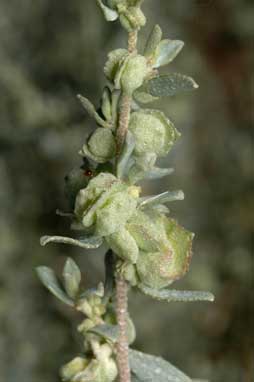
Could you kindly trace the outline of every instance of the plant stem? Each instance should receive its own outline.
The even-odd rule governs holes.
[[[129,352],[128,348],[127,327],[128,300],[128,286],[126,282],[123,277],[117,275],[116,282],[116,307],[117,321],[119,329],[119,335],[117,344],[116,349],[117,347],[117,360],[119,376],[119,382],[130,382],[131,380],[128,352]]]
[[[127,326],[128,302],[128,284],[121,275],[116,275],[116,307],[117,321],[119,329],[119,336],[116,348],[117,348],[117,360],[119,376],[119,382],[131,382],[131,374],[128,355],[129,351],[128,347]],[[119,155],[127,133],[130,119],[132,97],[128,95],[122,94],[119,115],[119,126],[118,126],[116,139],[117,143],[117,155]],[[137,44],[137,31],[134,31],[128,34],[128,47],[129,53],[135,52]]]
[[[131,107],[132,101],[132,97],[129,95],[123,93],[121,96],[120,106],[119,119],[119,126],[118,126],[116,139],[117,143],[117,156],[119,155],[126,136],[128,129],[129,122],[130,118]],[[131,53],[135,52],[137,44],[137,31],[134,31],[129,33],[128,42],[128,49],[129,53]]]

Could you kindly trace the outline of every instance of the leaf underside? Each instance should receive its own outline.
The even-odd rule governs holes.
[[[57,279],[53,270],[49,268],[44,266],[39,266],[41,267],[36,268],[37,273],[39,278],[45,287],[54,295],[60,300],[68,305],[73,306],[74,306],[74,304],[73,300],[69,298],[65,292],[62,289]]]
[[[72,245],[80,247],[86,249],[95,249],[99,248],[102,244],[103,243],[103,239],[101,237],[93,236],[82,239],[79,240],[67,237],[57,236],[42,236],[40,240],[41,245],[44,246],[48,244],[49,243],[58,243]]]
[[[89,330],[91,332],[97,334],[107,340],[109,340],[114,343],[117,341],[119,333],[119,329],[118,326],[114,325],[106,324],[100,324],[102,325],[98,325]]]
[[[183,191],[179,190],[175,191],[167,191],[161,194],[153,196],[141,198],[140,208],[141,207],[149,205],[163,204],[169,202],[175,201],[182,200],[184,199],[184,195]]]
[[[155,97],[162,97],[173,96],[181,92],[190,91],[199,87],[194,80],[190,77],[176,73],[173,73],[169,75],[161,75],[152,79],[148,81],[146,85],[146,89],[148,93]]]
[[[138,287],[145,294],[157,300],[171,302],[187,302],[204,301],[213,302],[214,300],[214,296],[213,294],[209,292],[197,291],[183,291],[167,289],[156,290],[140,284]]]
[[[130,366],[133,373],[137,381],[144,382],[193,382],[190,378],[168,362],[161,358],[143,353],[135,350],[130,349],[129,357],[130,361]]]

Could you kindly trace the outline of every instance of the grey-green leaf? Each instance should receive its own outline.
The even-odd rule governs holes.
[[[64,285],[67,293],[71,298],[75,299],[79,291],[79,287],[81,280],[81,273],[79,268],[72,258],[68,258],[65,264],[63,273]]]
[[[177,40],[164,40],[162,41],[161,41],[156,50],[155,57],[155,62],[153,65],[154,68],[158,68],[162,66],[166,65],[173,61],[174,59],[179,53],[182,49],[184,45],[183,41]]]
[[[213,294],[209,292],[197,291],[183,291],[167,289],[156,290],[148,287],[144,285],[139,284],[139,289],[145,294],[157,300],[171,302],[187,302],[204,301],[213,302],[215,298]]]
[[[179,190],[178,191],[174,191],[172,192],[168,191],[158,195],[140,198],[140,202],[139,206],[141,207],[154,205],[157,204],[161,204],[169,202],[182,200],[184,199],[184,195],[183,191]]]
[[[190,91],[199,87],[194,80],[190,77],[180,74],[174,73],[167,75],[161,75],[153,78],[146,83],[146,89],[152,96],[156,97],[160,97],[173,96],[181,92]]]
[[[191,379],[171,364],[163,359],[159,357],[154,356],[130,349],[129,357],[130,361],[130,366],[133,373],[140,381],[147,382],[191,382]]]
[[[41,245],[44,246],[48,244],[49,243],[58,243],[72,245],[80,247],[86,249],[95,249],[99,248],[102,244],[103,243],[103,239],[101,237],[93,236],[78,240],[71,238],[67,237],[55,236],[42,236],[40,240]]]
[[[174,171],[174,169],[172,168],[161,168],[155,167],[145,173],[145,178],[148,179],[159,179],[166,176],[171,175]]]
[[[102,0],[97,0],[97,2],[103,13],[106,20],[111,22],[117,20],[118,16],[118,13],[115,11],[111,9],[103,4]]]
[[[45,287],[54,295],[60,300],[65,303],[71,306],[75,306],[73,300],[69,298],[61,288],[61,287],[57,279],[53,270],[49,268],[44,266],[41,266],[36,268],[36,269],[38,276]]]
[[[93,104],[86,98],[80,95],[76,95],[84,109],[86,110],[89,115],[90,116],[95,119],[95,120],[98,124],[99,125],[106,128],[112,126],[102,118],[100,117],[95,108]]]
[[[160,98],[158,97],[154,97],[150,94],[142,89],[142,87],[135,91],[133,95],[135,99],[138,103],[145,104],[146,104],[157,101]]]
[[[89,331],[98,335],[105,339],[110,341],[114,343],[116,342],[118,338],[119,332],[118,326],[114,325],[106,324],[100,324],[102,325],[98,325],[90,329]]]
[[[129,131],[128,131],[122,151],[119,157],[119,159],[117,165],[117,177],[121,179],[126,175],[130,158],[134,150],[135,146],[135,140],[133,134]]]
[[[151,56],[154,52],[161,40],[162,36],[162,31],[159,25],[155,25],[147,41],[146,46],[144,51],[144,55],[147,57]]]

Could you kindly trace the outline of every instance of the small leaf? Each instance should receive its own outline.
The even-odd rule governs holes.
[[[145,294],[157,300],[171,302],[187,302],[204,301],[213,302],[215,298],[213,294],[209,292],[197,291],[183,291],[167,289],[163,289],[159,290],[153,289],[141,284],[138,285],[139,289]]]
[[[166,176],[171,175],[174,171],[174,169],[172,168],[167,168],[169,169],[163,168],[153,167],[155,168],[153,168],[145,173],[145,179],[159,179]]]
[[[118,18],[118,13],[115,11],[106,6],[102,3],[102,0],[97,0],[97,2],[103,13],[106,20],[111,22],[117,20]]]
[[[112,105],[111,92],[109,88],[107,87],[105,87],[103,93],[101,103],[101,109],[103,114],[107,121],[111,121],[112,117]]]
[[[135,140],[132,133],[128,130],[123,148],[118,160],[117,167],[117,177],[121,179],[126,175],[130,158],[134,150],[135,146]]]
[[[103,239],[101,237],[93,236],[78,240],[71,238],[67,237],[55,236],[44,236],[40,238],[40,243],[43,247],[49,243],[58,243],[72,245],[80,247],[86,249],[95,249],[99,248],[102,244],[103,243]]]
[[[146,82],[146,89],[152,96],[157,97],[161,97],[172,96],[181,92],[189,91],[198,88],[198,86],[194,80],[190,77],[176,73],[171,73],[173,74],[157,76]]]
[[[84,109],[87,111],[88,115],[95,119],[95,120],[98,124],[99,125],[106,128],[111,126],[110,124],[106,122],[103,118],[100,117],[95,108],[93,104],[86,98],[80,95],[76,95]]]
[[[155,68],[157,68],[168,64],[174,60],[174,59],[182,49],[184,45],[185,44],[181,41],[177,40],[165,40],[161,41],[156,50],[155,55],[155,62],[153,66]]]
[[[142,87],[135,91],[133,95],[135,99],[138,103],[145,104],[157,101],[160,98],[158,97],[154,97],[150,94],[145,91],[142,91]]]
[[[147,41],[146,46],[144,51],[144,55],[147,57],[151,56],[154,52],[161,40],[162,36],[162,31],[159,25],[155,25]]]
[[[39,278],[45,287],[54,295],[60,300],[65,303],[71,306],[74,306],[74,302],[69,298],[61,288],[53,270],[49,268],[44,266],[41,266],[36,268],[37,273]]]
[[[114,325],[106,324],[100,324],[102,325],[98,325],[90,329],[89,331],[98,335],[105,339],[110,341],[114,343],[117,342],[119,331],[118,326]]]
[[[79,287],[81,280],[81,273],[78,266],[77,265],[71,258],[68,258],[65,264],[64,270],[63,273],[64,283],[66,291],[69,296],[74,299],[77,295],[79,291]]]
[[[154,356],[130,349],[129,356],[130,362],[130,366],[133,373],[140,381],[145,382],[192,382],[190,378],[183,373],[171,364],[163,359],[159,357]]]
[[[161,204],[174,201],[182,200],[184,199],[184,195],[183,191],[179,190],[178,191],[174,191],[172,192],[168,191],[158,195],[140,198],[140,202],[139,207],[143,207],[149,205],[149,206],[155,204]]]

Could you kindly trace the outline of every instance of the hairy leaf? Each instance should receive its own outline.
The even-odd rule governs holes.
[[[71,238],[67,237],[55,236],[42,236],[40,240],[41,245],[44,246],[48,244],[49,243],[58,243],[72,245],[80,247],[86,249],[95,249],[99,248],[102,244],[103,243],[103,239],[101,237],[93,236],[78,240]]]
[[[175,367],[168,362],[161,358],[130,349],[129,357],[131,370],[138,379],[143,382],[191,382],[191,379]]]
[[[98,325],[90,329],[89,331],[98,335],[104,338],[105,339],[110,341],[114,343],[117,341],[119,333],[119,329],[118,326],[114,325],[106,324],[100,324],[102,325]]]
[[[145,173],[145,178],[148,179],[159,179],[166,176],[171,175],[174,171],[174,169],[172,168],[163,168],[155,167]]]
[[[97,0],[97,2],[103,13],[106,20],[111,22],[117,20],[118,16],[118,13],[115,11],[111,9],[103,4],[102,0]]]
[[[128,164],[132,154],[135,147],[135,140],[132,133],[128,130],[123,148],[118,160],[117,167],[117,177],[121,179],[126,175],[128,168]]]
[[[162,31],[159,25],[155,25],[147,41],[146,46],[144,51],[144,55],[147,57],[151,56],[154,52],[161,40],[162,36]]]
[[[45,287],[54,295],[60,300],[65,303],[71,306],[75,306],[73,300],[68,297],[62,289],[57,279],[53,270],[49,268],[44,266],[41,266],[36,268],[36,269],[38,276]]]
[[[144,104],[146,104],[157,101],[159,98],[160,97],[155,97],[150,94],[144,90],[143,91],[141,86],[140,88],[135,91],[133,95],[135,100],[139,103]]]
[[[114,343],[116,343],[118,339],[119,333],[119,327],[116,325],[106,324],[102,324],[94,327],[89,330],[89,331],[98,335],[105,339]],[[133,342],[135,340],[136,334],[135,328],[131,320],[128,317],[127,321],[128,325],[127,330],[127,335],[129,344]]]
[[[68,258],[65,264],[64,271],[63,270],[64,285],[67,293],[71,298],[75,298],[77,295],[79,291],[79,287],[81,280],[81,273],[79,268],[72,258]]]
[[[109,125],[104,119],[100,117],[95,108],[93,104],[86,98],[81,95],[77,95],[77,97],[79,100],[84,109],[86,110],[89,115],[90,116],[95,119],[95,120],[100,126],[105,127],[110,127],[110,123]]]
[[[183,291],[167,289],[160,289],[162,290],[153,289],[141,284],[137,285],[141,291],[145,294],[157,300],[171,302],[187,302],[204,301],[213,302],[214,300],[214,296],[213,294],[209,292],[197,291]]]
[[[155,57],[153,67],[156,68],[166,65],[173,61],[174,59],[182,49],[184,45],[185,44],[181,41],[177,40],[165,40],[161,41],[157,48],[155,53]]]
[[[190,77],[181,74],[175,73],[167,75],[161,75],[153,78],[146,83],[146,88],[148,93],[155,97],[173,96],[181,92],[189,91],[198,88],[198,86],[194,80]]]
[[[142,207],[149,205],[160,204],[161,204],[174,201],[182,200],[184,199],[184,195],[183,191],[179,190],[178,191],[174,191],[172,192],[168,191],[158,195],[140,198],[140,202],[139,206]]]

